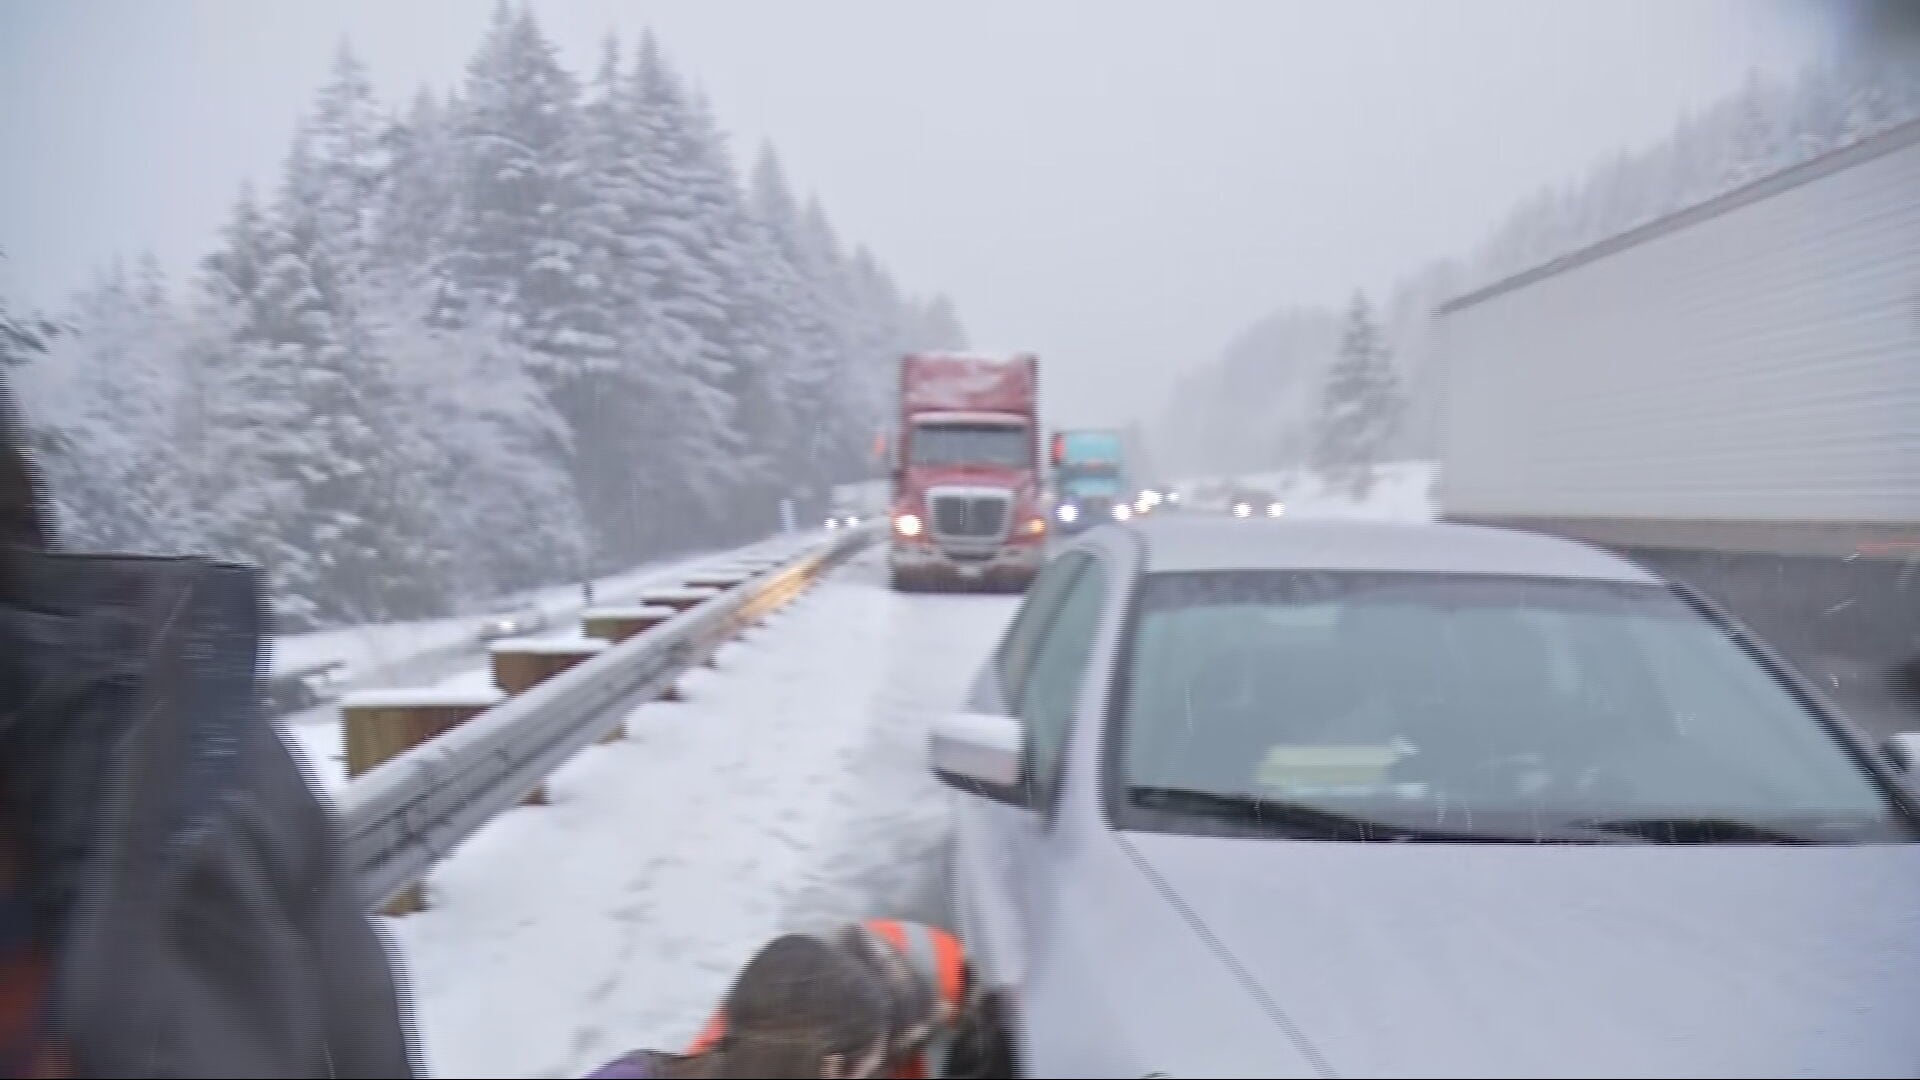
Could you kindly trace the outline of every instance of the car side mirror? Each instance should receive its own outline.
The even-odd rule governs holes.
[[[1904,771],[1911,774],[1920,774],[1920,731],[1903,731],[1890,734],[1885,743],[1886,751],[1896,764]]]
[[[934,721],[930,737],[931,768],[939,780],[957,789],[1008,803],[1025,804],[1023,774],[1025,728],[1019,720],[1000,715],[966,712],[941,716]]]

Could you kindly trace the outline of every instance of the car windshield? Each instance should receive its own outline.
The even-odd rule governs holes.
[[[1238,571],[1152,574],[1143,583],[1117,731],[1121,788],[1134,825],[1209,833],[1232,826],[1355,839],[1415,839],[1428,835],[1474,839],[1835,842],[1912,837],[1911,828],[1864,765],[1781,683],[1715,624],[1662,587],[1614,583],[1422,574]]]
[[[910,447],[910,462],[917,466],[981,465],[1011,468],[1023,468],[1030,464],[1031,449],[1026,429],[1017,425],[980,423],[976,424],[946,424],[918,426],[913,430]]]

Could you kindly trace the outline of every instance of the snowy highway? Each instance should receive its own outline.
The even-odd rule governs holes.
[[[437,869],[429,883],[429,911],[389,922],[404,957],[431,1071],[442,1076],[577,1076],[635,1045],[677,1045],[692,1036],[740,963],[772,932],[875,912],[938,916],[944,795],[924,769],[925,717],[955,705],[1017,603],[1011,596],[896,595],[886,587],[883,550],[873,548],[718,657],[718,671],[694,671],[682,681],[682,701],[648,704],[632,713],[626,742],[590,748],[552,776],[552,805],[504,814]]]
[[[715,670],[695,669],[680,680],[681,700],[646,704],[631,712],[626,741],[587,748],[551,776],[549,806],[514,809],[494,820],[431,873],[425,913],[386,921],[404,959],[431,1074],[440,1076],[579,1076],[634,1046],[676,1047],[691,1038],[744,959],[773,933],[877,914],[947,921],[943,848],[948,795],[925,769],[928,718],[955,707],[1019,603],[1011,595],[901,594],[887,587],[885,545],[871,547],[717,656]],[[1260,477],[1258,487],[1284,495],[1290,515],[1429,519],[1431,467],[1410,463],[1390,468],[1369,498],[1356,503],[1292,474]],[[292,733],[310,758],[338,754],[338,722],[316,715]],[[438,682],[443,689],[480,690],[492,685],[484,668]],[[330,788],[344,782],[336,759],[317,770]]]

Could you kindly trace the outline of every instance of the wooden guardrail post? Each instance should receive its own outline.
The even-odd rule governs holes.
[[[679,613],[675,608],[664,605],[634,605],[630,606],[607,606],[587,609],[582,616],[582,628],[584,636],[616,643],[653,628]]]
[[[510,639],[493,642],[489,649],[494,681],[506,695],[518,695],[596,655],[607,647],[609,641],[599,638],[574,639]],[[543,780],[524,799],[521,805],[534,806],[549,803],[547,786]],[[624,719],[601,742],[612,742],[624,737]]]
[[[582,615],[582,630],[585,637],[605,640],[609,644],[615,644],[660,625],[680,613],[676,608],[664,605],[611,606],[589,609]],[[604,743],[618,741],[626,736],[624,721],[600,741]],[[675,690],[670,685],[663,695],[666,700],[677,700]]]
[[[725,566],[696,570],[682,576],[686,586],[710,588],[722,590],[731,589],[743,583],[755,575],[758,571],[744,566]]]
[[[427,687],[359,691],[341,700],[348,775],[351,779],[462,724],[504,699],[498,690],[450,691]],[[407,886],[383,907],[384,914],[397,917],[417,912],[426,907],[423,885],[417,882]]]
[[[718,595],[721,590],[707,586],[684,586],[676,588],[655,588],[643,592],[640,598],[643,605],[672,607],[676,612],[683,612]]]

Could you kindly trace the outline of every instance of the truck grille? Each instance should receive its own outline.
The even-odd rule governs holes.
[[[942,537],[998,540],[1004,533],[1009,501],[1003,496],[935,495],[931,500],[933,533]]]

